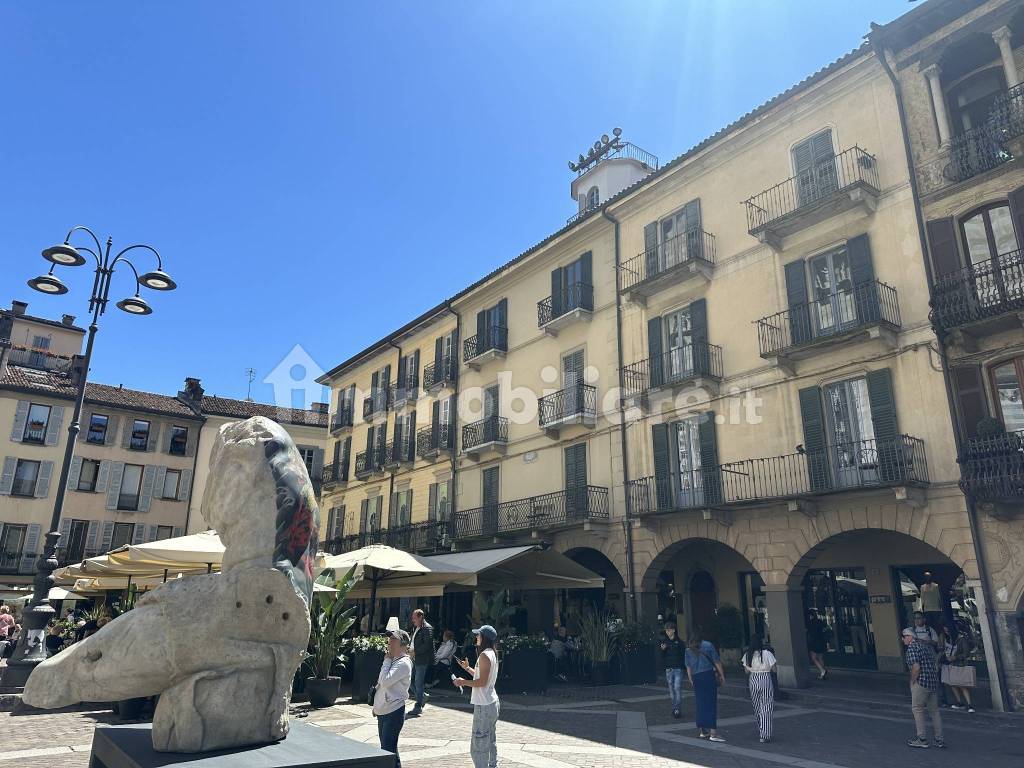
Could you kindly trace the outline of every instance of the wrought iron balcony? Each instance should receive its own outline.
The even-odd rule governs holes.
[[[615,159],[629,159],[637,161],[652,171],[657,170],[659,166],[659,159],[651,153],[629,142],[617,140],[615,145],[609,152],[596,156],[592,162],[582,162],[576,166],[577,178],[595,168],[600,163]]]
[[[454,384],[458,378],[458,361],[456,356],[442,357],[440,368],[435,361],[424,367],[424,388],[429,392]]]
[[[106,553],[98,550],[78,548],[70,551],[66,548],[58,548],[56,551],[56,558],[60,567],[77,564],[87,559],[99,556]]]
[[[1024,133],[1024,83],[1008,90],[999,96],[994,103],[988,119],[983,123],[951,138],[949,149],[949,162],[943,170],[943,174],[948,181],[957,183],[994,169],[1022,154]]]
[[[495,416],[462,426],[462,451],[471,457],[479,454],[488,449],[504,452],[508,439],[508,418]]]
[[[538,327],[555,334],[560,328],[580,319],[588,319],[593,310],[593,286],[589,284],[578,282],[564,288],[558,293],[548,297],[538,302]]]
[[[333,432],[352,427],[354,420],[353,410],[351,406],[347,406],[338,411],[332,416],[330,429]]]
[[[379,472],[383,470],[386,447],[381,446],[356,454],[355,466],[354,470],[355,474],[358,479],[363,479],[376,472]]]
[[[539,426],[543,429],[557,432],[560,427],[578,424],[593,427],[596,420],[596,387],[581,382],[540,398],[538,402],[538,416]]]
[[[815,300],[792,306],[788,309],[760,319],[756,321],[761,357],[800,356],[797,350],[826,345],[847,339],[850,335],[873,329],[898,330],[901,326],[900,312],[897,293],[894,288],[880,281],[875,280],[854,286],[850,289],[818,296]]]
[[[34,572],[36,554],[30,554],[26,556],[22,551],[7,551],[5,552],[0,552],[0,574],[11,575],[13,574]]]
[[[1020,430],[971,440],[965,447],[965,455],[960,459],[963,475],[962,483],[964,491],[979,501],[988,502],[1021,502],[1024,498],[1024,430]]]
[[[386,385],[371,392],[363,401],[363,416],[364,420],[371,420],[380,415],[385,414],[389,406],[389,389]]]
[[[749,234],[778,247],[778,240],[832,216],[862,204],[872,211],[879,192],[879,186],[876,157],[855,146],[835,155],[818,161],[810,168],[752,197],[745,201]]]
[[[58,373],[70,374],[72,370],[73,358],[54,354],[46,350],[25,346],[9,344],[9,340],[0,340],[0,348],[10,345],[6,357],[7,362],[11,365]]]
[[[624,387],[627,397],[638,397],[659,389],[679,387],[705,379],[715,383],[722,379],[722,348],[702,340],[698,340],[689,345],[672,349],[652,358],[648,358],[624,367],[623,372]]]
[[[609,519],[608,489],[589,485],[521,499],[484,506],[456,513],[454,520],[454,535],[457,540],[562,528],[593,522],[603,522]]]
[[[403,383],[395,382],[390,385],[389,390],[389,402],[395,407],[407,404],[414,404],[419,396],[419,388],[415,379],[410,379]]]
[[[649,296],[663,289],[694,278],[707,280],[714,265],[716,254],[715,237],[699,228],[672,237],[628,260],[619,267],[621,291],[629,294],[630,298],[642,303]]]
[[[385,528],[353,534],[324,542],[324,549],[334,555],[350,552],[372,544],[385,544],[409,552],[422,554],[447,550],[451,548],[451,522],[446,520],[437,520],[390,528]]]
[[[631,481],[629,489],[631,509],[638,514],[787,500],[872,488],[926,485],[929,481],[923,440],[906,435],[890,440],[868,440],[836,444],[817,451],[807,451],[778,456],[748,459],[726,463],[664,478],[647,477]]]
[[[426,426],[417,431],[416,442],[416,451],[418,456],[425,459],[434,459],[443,451],[451,451],[454,447],[454,440],[455,430],[448,423],[439,423]]]
[[[386,443],[383,449],[383,456],[382,467],[389,469],[396,468],[402,464],[413,462],[415,457],[414,444],[407,445],[403,440],[396,440]]]
[[[1021,250],[1015,250],[966,267],[936,279],[933,287],[932,316],[935,325],[942,330],[951,330],[960,326],[999,319],[1009,313],[1015,313],[1024,310],[1024,257]]]
[[[485,357],[502,356],[507,352],[507,328],[503,326],[491,326],[486,328],[484,333],[475,335],[465,340],[463,344],[463,359],[472,367],[483,361]]]
[[[342,462],[331,463],[323,466],[321,480],[323,486],[328,486],[337,484],[347,482],[348,478],[348,461],[340,461]]]

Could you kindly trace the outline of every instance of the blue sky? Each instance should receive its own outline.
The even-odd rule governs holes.
[[[859,44],[871,21],[886,22],[913,7],[904,0],[643,2],[519,0],[515,3],[477,2],[124,2],[81,3],[0,0],[1,137],[3,200],[0,211],[0,303],[26,299],[33,314],[84,316],[91,277],[84,268],[60,273],[73,291],[57,299],[34,293],[24,282],[44,269],[39,250],[62,239],[70,225],[85,224],[122,245],[143,240],[157,247],[181,288],[170,294],[149,294],[155,314],[136,319],[111,308],[101,322],[92,371],[93,380],[173,394],[186,376],[200,376],[208,393],[244,398],[248,366],[258,371],[253,397],[270,402],[274,392],[260,381],[299,343],[324,368],[331,367],[558,229],[573,211],[566,163],[612,127],[666,162],[721,127]],[[115,277],[117,299],[134,291],[129,272]]]

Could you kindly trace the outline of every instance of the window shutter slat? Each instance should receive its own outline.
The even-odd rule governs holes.
[[[820,389],[815,386],[799,390],[798,397],[800,406],[810,486],[811,490],[818,491],[827,489],[831,486],[827,453],[825,422]]]
[[[550,284],[551,288],[551,300],[552,317],[559,317],[562,313],[561,307],[562,305],[563,272],[562,268],[557,268],[551,271],[551,280]]]
[[[903,477],[905,463],[902,447],[899,441],[899,429],[890,368],[885,368],[867,373],[866,379],[880,478],[885,482],[894,482]]]
[[[658,265],[658,222],[652,222],[644,226],[645,272],[640,278],[649,278],[655,275],[659,272]]]
[[[63,424],[65,409],[63,406],[52,406],[50,416],[46,429],[44,443],[48,446],[54,446],[58,445],[60,438],[60,434]]]
[[[146,526],[142,524],[135,524],[133,529],[132,542],[133,545],[138,545],[144,542]]]
[[[117,461],[110,464],[110,474],[108,483],[107,494],[106,509],[114,511],[117,507],[118,496],[120,492],[125,463]]]
[[[69,467],[67,488],[69,491],[73,491],[77,490],[79,485],[83,460],[82,456],[75,456],[72,461]]]
[[[192,487],[193,469],[186,469],[181,472],[179,484],[178,496],[178,500],[187,502],[190,499]]]
[[[850,239],[847,243],[847,250],[850,266],[851,276],[854,287],[854,301],[858,319],[863,323],[875,322],[880,318],[879,300],[873,267],[868,235],[866,233]]]
[[[20,568],[21,573],[32,573],[35,569],[35,562],[39,545],[42,529],[40,524],[31,524],[27,527],[25,541],[23,547]]]
[[[163,499],[164,498],[164,487],[168,468],[164,466],[157,467],[155,476],[153,482],[153,495],[158,498]]]
[[[717,447],[717,435],[716,416],[714,411],[707,411],[703,416],[698,425],[698,437],[701,466],[701,475],[705,504],[719,504],[722,500],[722,486]]]
[[[155,452],[160,444],[160,438],[162,425],[158,422],[151,422],[150,427],[150,431],[147,442],[146,451],[149,452]]]
[[[95,490],[101,493],[106,491],[108,486],[110,466],[111,462],[108,460],[101,460],[98,472],[96,486]]]
[[[0,474],[0,495],[10,495],[12,490],[16,471],[17,461],[17,457],[5,457],[3,464],[2,474]]]
[[[988,415],[988,411],[981,368],[976,365],[955,366],[951,370],[951,376],[954,388],[960,424],[963,434],[970,438],[977,438],[977,425],[980,420]]]
[[[926,227],[932,266],[935,279],[957,272],[961,268],[961,264],[957,244],[956,228],[952,216],[928,221]]]
[[[1024,187],[1020,187],[1009,193],[1008,200],[1011,214],[1015,230],[1018,247],[1024,247]]]
[[[662,332],[662,317],[656,317],[648,319],[648,344],[650,388],[660,387],[664,380],[663,363]]]
[[[29,401],[18,401],[15,411],[11,434],[11,440],[15,442],[22,442],[27,421],[30,405]]]
[[[117,435],[121,420],[119,416],[115,415],[110,415],[108,418],[107,430],[104,436],[104,445],[112,445],[116,444]]]
[[[100,553],[106,553],[110,551],[112,543],[114,528],[115,525],[113,521],[103,521],[102,526],[102,533],[100,547]]]
[[[810,318],[807,302],[807,279],[805,261],[801,259],[786,264],[784,270],[791,337],[792,343],[797,344],[811,339]]]
[[[148,512],[150,509],[154,488],[154,484],[157,466],[152,465],[148,465],[144,467],[138,508],[138,512]]]
[[[96,552],[98,544],[100,523],[101,522],[93,520],[88,523],[86,535],[86,544],[85,548],[88,553]]]
[[[693,354],[694,369],[696,373],[706,375],[710,374],[710,352],[707,345],[708,337],[708,320],[706,299],[701,298],[690,303],[689,310],[692,337],[694,345]]]
[[[48,496],[54,463],[53,461],[41,461],[39,467],[34,496],[37,498],[45,498]]]
[[[670,451],[669,424],[654,424],[652,428],[653,460],[654,464],[655,496],[656,508],[662,510],[672,508],[672,475],[670,465]]]
[[[159,525],[148,525],[146,528],[146,532],[145,541],[148,543],[156,540],[158,535],[159,529]]]

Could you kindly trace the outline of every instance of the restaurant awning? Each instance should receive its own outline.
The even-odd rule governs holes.
[[[446,586],[456,583],[471,588],[477,582],[475,573],[460,566],[417,555],[383,545],[370,545],[358,550],[338,555],[327,555],[317,559],[318,570],[332,570],[334,575],[330,583],[340,580],[350,568],[356,567],[355,577],[358,581],[348,594],[350,599],[374,597],[379,598],[441,595]],[[324,579],[317,579],[324,584]]]
[[[436,555],[422,558],[427,561],[436,562],[439,569],[445,565],[458,567],[477,574],[477,583],[475,587],[468,587],[457,584],[449,584],[448,591],[512,589],[580,589],[603,588],[604,578],[577,563],[565,555],[541,545],[520,546]]]
[[[162,569],[184,569],[198,570],[202,568],[217,570],[222,562],[225,548],[216,532],[210,530],[194,534],[123,547],[108,554],[109,561],[124,570],[135,569],[139,572],[152,571]]]

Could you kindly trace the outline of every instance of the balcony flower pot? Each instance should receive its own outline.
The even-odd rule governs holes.
[[[331,676],[325,679],[320,679],[312,677],[306,679],[305,686],[311,706],[315,708],[323,708],[333,706],[339,694],[341,681],[340,677]]]

